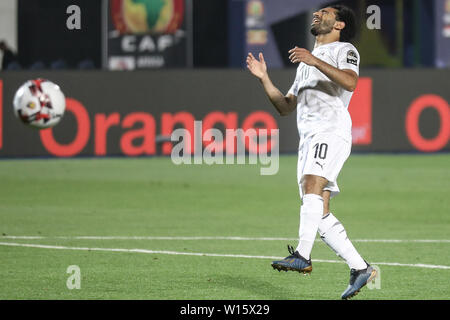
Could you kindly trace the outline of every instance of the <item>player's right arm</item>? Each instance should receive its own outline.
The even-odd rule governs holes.
[[[267,67],[262,53],[259,54],[259,62],[250,52],[247,57],[247,67],[252,74],[259,79],[269,99],[282,117],[289,114],[296,109],[297,103],[297,97],[291,94],[284,95],[275,87],[270,78],[267,72]]]

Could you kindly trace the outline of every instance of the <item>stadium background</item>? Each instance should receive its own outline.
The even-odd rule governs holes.
[[[161,114],[168,113],[175,117],[177,113],[187,111],[196,119],[202,119],[212,112],[220,112],[211,125],[218,128],[237,128],[250,113],[262,111],[280,128],[280,152],[296,152],[298,140],[294,121],[278,117],[254,80],[245,70],[244,62],[247,51],[264,52],[276,84],[286,92],[294,76],[294,67],[287,61],[285,52],[294,44],[311,47],[311,35],[294,30],[306,30],[313,8],[328,3],[324,1],[283,1],[283,7],[272,1],[168,1],[173,4],[162,11],[164,1],[35,1],[20,0],[10,16],[17,18],[17,37],[8,40],[17,50],[17,60],[6,69],[21,69],[2,71],[0,93],[0,156],[87,155],[130,155],[120,147],[120,137],[127,131],[138,130],[145,120],[136,119],[125,129],[121,128],[121,120],[133,112],[146,113],[156,125],[149,137],[136,135],[134,155],[168,154],[155,146],[159,136],[169,136],[171,128],[161,122]],[[445,32],[449,27],[438,24],[450,15],[448,1],[346,1],[357,12],[360,30],[355,43],[361,54],[361,78],[350,107],[353,121],[354,151],[421,151],[426,152],[449,151],[449,98],[446,67],[450,65],[450,50],[439,51],[450,41]],[[59,83],[66,96],[82,106],[88,115],[89,128],[73,115],[70,102],[63,125],[52,130],[56,145],[69,148],[67,155],[51,149],[40,136],[12,119],[11,102],[16,88],[29,78],[44,77]],[[66,7],[77,3],[81,9],[81,30],[70,30],[65,26],[70,14],[66,14]],[[370,17],[363,9],[373,4],[379,5],[381,29],[368,29],[364,17]],[[146,10],[154,10],[165,23],[142,21]],[[70,144],[75,142],[81,128],[87,130],[87,141],[81,141],[78,147],[70,151]],[[230,113],[237,113],[239,123],[225,122]],[[254,126],[267,127],[265,119],[256,119]],[[139,72],[113,72],[108,70],[131,69]],[[156,32],[149,23],[162,26]],[[176,121],[169,126],[185,125]],[[145,143],[153,145],[147,148],[141,146]],[[120,119],[114,119],[117,112]]]
[[[125,248],[145,246],[130,238],[119,243],[121,236],[162,236],[161,240],[146,239],[145,248],[171,250],[162,239],[166,236],[267,236],[296,238],[298,219],[298,199],[294,175],[298,140],[295,116],[279,117],[265,96],[259,83],[244,69],[247,52],[264,52],[272,80],[285,93],[295,77],[295,67],[287,60],[287,51],[295,45],[311,49],[314,40],[308,32],[313,9],[337,2],[289,0],[57,0],[2,0],[0,4],[0,40],[4,38],[16,56],[0,73],[0,109],[1,241],[30,246],[28,236],[36,236],[40,245],[107,246],[99,240],[75,239],[79,236],[118,236],[114,245]],[[430,282],[440,283],[430,292],[428,298],[448,299],[450,293],[443,278],[448,280],[448,152],[450,148],[450,89],[450,0],[344,0],[357,14],[359,33],[354,42],[361,55],[360,79],[350,106],[353,123],[353,153],[342,177],[346,189],[336,205],[351,237],[402,240],[387,254],[383,243],[358,243],[358,247],[374,261],[391,261],[426,263],[444,270],[401,270],[388,263],[383,267],[384,289],[365,297],[379,299],[421,299]],[[29,248],[16,248],[4,243],[0,248],[7,262],[0,269],[0,298],[44,298],[259,299],[334,299],[348,279],[345,266],[331,270],[332,265],[316,265],[325,274],[318,286],[308,279],[301,294],[289,281],[264,275],[265,283],[246,274],[265,273],[267,261],[252,262],[253,269],[239,262],[240,271],[226,259],[211,261],[220,276],[193,259],[156,256],[172,265],[183,259],[184,269],[176,267],[173,275],[147,263],[155,281],[147,289],[141,280],[147,274],[141,270],[123,272],[119,265],[132,262],[139,267],[141,257],[111,259],[100,255],[91,261],[80,254],[38,253]],[[230,168],[223,166],[174,166],[170,161],[170,133],[177,127],[191,128],[194,118],[217,128],[280,128],[281,173],[264,181],[252,167]],[[25,126],[13,116],[12,100],[16,90],[25,80],[42,77],[59,84],[67,98],[66,115],[56,128],[38,131]],[[171,239],[178,251],[281,255],[285,240],[269,245],[249,243],[220,244],[213,241],[195,246]],[[78,294],[65,288],[65,268],[73,260],[97,282]],[[69,5],[77,5],[81,10],[81,29],[68,29]],[[369,5],[380,7],[381,29],[368,29]],[[335,258],[320,243],[315,257]],[[128,280],[133,285],[115,287],[115,277]],[[31,264],[43,272],[42,276],[28,275]],[[407,290],[402,285],[404,277],[417,286]],[[206,274],[205,285],[196,282]],[[292,296],[279,291],[284,286]],[[417,238],[431,241],[417,244]],[[240,288],[245,282],[252,290]]]

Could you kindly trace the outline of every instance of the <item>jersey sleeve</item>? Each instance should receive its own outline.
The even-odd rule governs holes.
[[[360,58],[359,53],[355,47],[351,44],[347,43],[339,49],[337,59],[337,67],[342,70],[344,69],[348,69],[352,70],[358,74],[359,76],[359,70]]]
[[[289,90],[287,94],[289,95],[290,94],[296,96],[298,96],[298,92],[300,88],[299,87],[298,70],[297,68],[297,70],[294,82]]]

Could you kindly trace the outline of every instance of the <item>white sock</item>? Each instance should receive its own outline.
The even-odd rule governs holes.
[[[300,210],[299,242],[296,250],[298,251],[300,255],[306,259],[310,259],[310,255],[316,236],[318,229],[323,213],[323,199],[321,196],[314,194],[307,194],[303,196],[302,203]]]
[[[366,263],[359,254],[347,236],[346,232],[343,226],[335,216],[331,212],[322,218],[319,225],[319,230],[318,230],[322,240],[339,256],[345,260],[350,268],[358,270],[368,268]]]

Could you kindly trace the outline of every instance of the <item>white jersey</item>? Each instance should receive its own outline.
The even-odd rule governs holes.
[[[322,132],[333,133],[340,136],[346,140],[351,141],[351,128],[352,124],[348,109],[349,102],[352,96],[352,92],[346,90],[337,84],[333,82],[324,74],[316,68],[308,65],[302,62],[298,66],[295,80],[288,93],[297,96],[297,121],[298,129],[301,141],[307,137]],[[312,52],[313,55],[327,63],[339,69],[349,69],[355,71],[359,76],[359,54],[356,48],[352,44],[344,42],[333,42],[316,47]]]

